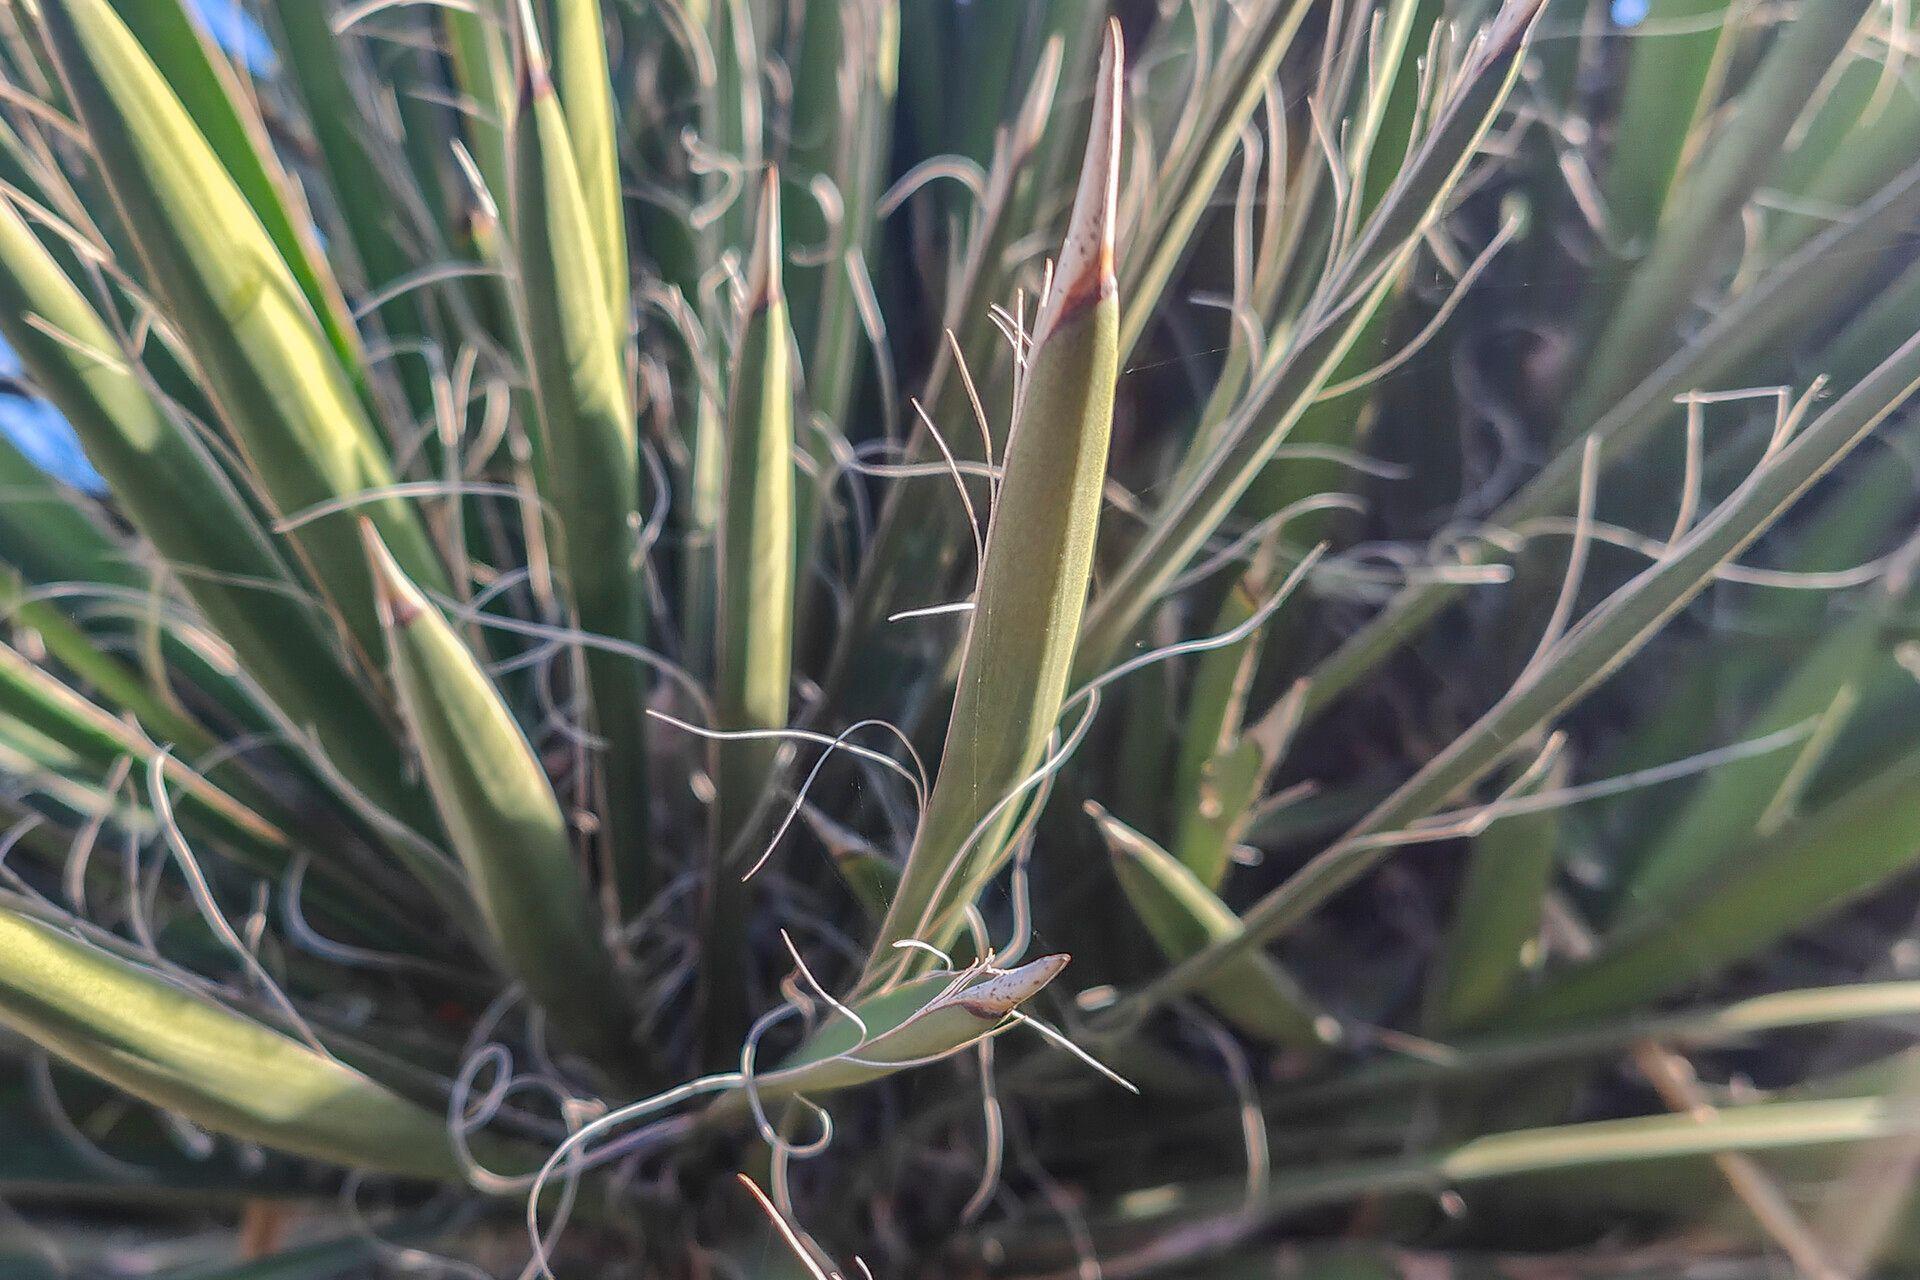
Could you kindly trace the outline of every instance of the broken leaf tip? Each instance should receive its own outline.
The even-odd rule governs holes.
[[[1063,971],[1071,958],[1065,954],[1052,954],[1013,969],[997,972],[957,993],[952,1001],[978,1017],[997,1021],[1034,996]]]

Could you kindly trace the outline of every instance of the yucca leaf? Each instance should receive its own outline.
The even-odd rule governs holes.
[[[729,394],[718,550],[718,628],[714,694],[719,727],[729,731],[781,729],[787,724],[793,653],[795,545],[794,383],[790,355],[792,343],[782,277],[783,257],[777,170],[768,169],[762,190]],[[748,863],[739,846],[772,778],[779,742],[771,738],[717,742],[713,848],[706,912],[707,1034],[713,1038],[716,1059],[732,1055],[745,1028],[745,928],[750,900],[740,881]]]
[[[1911,835],[1920,821],[1920,754],[1908,754],[1815,811],[1745,848],[1739,861],[1717,875],[1698,880],[1655,910],[1647,910],[1606,939],[1594,959],[1561,972],[1510,1010],[1511,1024],[1537,1025],[1620,1008],[1662,994],[1753,955],[1814,924],[1913,864],[1918,855]]]
[[[0,503],[0,557],[33,582],[85,581],[132,589],[140,587],[140,576],[127,561],[127,552],[76,501],[76,494],[64,488],[20,452],[11,442],[0,436],[0,491],[6,496]],[[7,270],[4,241],[0,241],[0,272]],[[0,199],[0,220],[10,212],[5,201]],[[0,279],[0,290],[6,289],[6,282]]]
[[[0,1023],[83,1070],[218,1133],[338,1164],[427,1179],[463,1181],[442,1119],[404,1100],[362,1074],[282,1033],[188,990],[12,907],[0,904]]]
[[[610,1064],[631,1063],[640,1055],[626,1031],[625,1003],[614,979],[606,943],[578,866],[563,811],[524,734],[460,636],[403,573],[369,525],[363,525],[395,687],[433,798],[483,918],[490,943],[505,966],[571,1041]]]
[[[607,314],[615,328],[624,330],[631,306],[626,222],[619,166],[619,139],[600,0],[553,0],[553,78],[566,121],[582,195],[590,221],[607,292]]]
[[[602,232],[575,163],[572,137],[534,29],[523,23],[522,92],[512,137],[513,225],[522,324],[539,409],[556,542],[579,626],[591,633],[630,643],[644,639],[646,622],[639,556],[640,506],[639,443],[624,361],[626,327],[606,310],[610,293],[599,246]],[[607,850],[629,901],[645,881],[645,672],[629,657],[590,647],[584,661],[591,698],[592,727],[604,744],[598,754]]]
[[[48,0],[42,15],[70,93],[88,128],[117,207],[187,348],[200,367],[221,415],[283,515],[392,484],[391,468],[350,379],[276,247],[194,121],[105,0]],[[293,539],[361,646],[377,642],[370,587],[348,515],[334,514],[301,525]],[[442,586],[446,582],[436,553],[413,507],[386,496],[362,505],[415,577]]]
[[[831,249],[824,262],[788,271],[795,331],[806,360],[809,399],[827,423],[842,427],[861,363],[862,344],[853,273],[868,271],[876,242],[873,210],[883,181],[898,74],[900,23],[899,0],[859,0],[855,3],[807,6],[803,19],[800,59],[795,74],[793,117],[803,123],[790,142],[786,171],[788,181],[806,192],[786,198],[784,219],[796,244],[823,242]],[[839,207],[839,225],[831,228],[817,210],[818,198],[810,187],[816,176],[831,181]]]
[[[64,783],[61,796],[83,814],[111,811],[126,829],[144,835],[155,831],[157,820],[141,805],[125,805],[107,785],[117,767],[134,766],[151,775],[156,768],[165,781],[173,810],[184,831],[216,842],[221,850],[260,876],[275,881],[286,875],[298,849],[289,834],[291,820],[255,786],[219,787],[128,725],[51,676],[11,647],[0,646],[0,741]],[[311,896],[322,909],[366,931],[370,916],[386,929],[418,936],[405,917],[410,898],[393,884],[380,882],[323,846]],[[342,884],[350,877],[357,887],[378,890],[364,899],[342,895]],[[87,799],[63,792],[77,783],[93,794]]]
[[[713,57],[714,83],[703,87],[703,123],[708,144],[737,163],[737,175],[750,175],[759,171],[766,160],[764,107],[759,70],[760,42],[769,34],[756,25],[759,18],[753,0],[708,0],[707,31]],[[754,184],[735,178],[732,197],[713,227],[718,250],[746,245],[750,237],[755,211],[747,198]],[[723,197],[729,186],[726,174],[715,179],[715,198]]]
[[[868,917],[876,924],[884,915],[888,904],[899,888],[900,868],[858,833],[844,826],[811,805],[806,805],[800,814],[822,845],[848,891]]]
[[[1049,295],[1042,306],[1004,460],[1004,476],[992,514],[942,764],[893,903],[871,956],[869,982],[883,977],[896,961],[893,942],[920,937],[940,945],[958,927],[960,910],[1003,861],[1002,840],[1014,814],[1009,805],[993,811],[1039,762],[1064,697],[1090,575],[1118,371],[1118,301],[1112,272],[1119,159],[1121,51],[1115,26],[1101,63],[1093,123],[1073,214]]]
[[[1445,1150],[1276,1173],[1251,1206],[1243,1184],[1170,1186],[1141,1192],[1108,1217],[1094,1217],[1089,1226],[1097,1243],[1105,1231],[1153,1229],[1166,1247],[1129,1256],[1129,1262],[1198,1264],[1292,1214],[1367,1197],[1398,1193],[1429,1194],[1435,1186],[1450,1187],[1563,1170],[1601,1168],[1735,1152],[1780,1151],[1814,1147],[1839,1147],[1920,1130],[1920,1108],[1894,1097],[1858,1097],[1821,1101],[1764,1103],[1719,1109],[1708,1116],[1657,1115],[1486,1134]],[[1139,1275],[1144,1269],[1107,1266],[1105,1275]],[[1017,1240],[992,1240],[997,1249],[1015,1250]]]
[[[1239,934],[1243,926],[1233,912],[1189,869],[1156,844],[1089,801],[1087,806],[1112,857],[1113,868],[1133,909],[1168,960],[1176,963],[1212,944]],[[1316,1053],[1327,1048],[1337,1027],[1279,965],[1263,953],[1249,953],[1213,974],[1198,989],[1198,994],[1235,1028],[1264,1043]]]
[[[1284,343],[1275,343],[1241,407],[1180,478],[1116,573],[1109,577],[1089,609],[1074,672],[1085,680],[1106,667],[1162,592],[1224,520],[1325,384],[1393,283],[1419,236],[1449,199],[1517,76],[1539,8],[1538,0],[1509,0],[1494,23],[1482,31],[1457,76],[1453,91],[1380,206],[1338,265],[1318,285],[1314,311]]]
[[[795,193],[786,196],[782,214],[793,244],[819,243],[820,262],[790,265],[786,273],[796,342],[806,377],[806,402],[813,412],[801,423],[798,442],[810,456],[813,470],[796,491],[797,633],[806,637],[815,594],[808,590],[808,570],[822,550],[835,491],[819,482],[839,469],[836,449],[849,433],[848,412],[866,364],[868,336],[863,334],[861,293],[872,289],[873,257],[880,244],[874,210],[886,174],[898,77],[900,26],[899,0],[858,0],[854,3],[808,6],[802,19],[799,60],[795,70],[793,118],[805,123],[790,140],[786,176]],[[829,193],[838,218],[830,221],[823,203]]]
[[[215,750],[215,740],[207,730],[183,714],[174,703],[160,695],[145,679],[95,643],[92,637],[47,601],[28,597],[26,585],[15,575],[0,569],[0,609],[16,626],[33,631],[50,655],[109,704],[135,716],[143,728],[159,742],[175,746],[184,756],[197,756]]]
[[[1240,642],[1205,651],[1196,661],[1174,772],[1175,833],[1171,852],[1208,890],[1218,890],[1230,864],[1232,848],[1275,762],[1246,729],[1246,704],[1252,692],[1252,675],[1261,651],[1263,631],[1257,631]],[[1250,621],[1258,605],[1255,594],[1265,574],[1258,569],[1230,588],[1214,621],[1213,634],[1224,634]]]
[[[1195,230],[1214,200],[1219,181],[1238,148],[1242,127],[1253,117],[1279,65],[1312,7],[1310,0],[1264,0],[1237,35],[1237,43],[1224,55],[1228,65],[1207,87],[1208,102],[1203,119],[1193,123],[1191,143],[1169,158],[1158,183],[1158,206],[1151,221],[1132,238],[1121,275],[1126,308],[1121,327],[1120,346],[1123,360],[1131,353],[1160,304],[1178,266],[1196,244]]]
[[[153,1275],[152,1280],[338,1280],[366,1274],[366,1269],[377,1265],[382,1249],[405,1247],[394,1242],[427,1233],[382,1225],[378,1235],[349,1236],[282,1250],[271,1255],[243,1262],[224,1262],[173,1267]]]
[[[1825,162],[1797,189],[1789,188],[1789,194],[1807,206],[1832,208],[1853,207],[1868,198],[1882,183],[1887,172],[1895,170],[1920,147],[1920,83],[1909,72],[1895,80],[1880,110],[1853,121],[1850,129],[1840,138],[1822,139]],[[1771,229],[1767,247],[1773,256],[1783,256],[1820,230],[1823,220],[1805,213],[1782,214]],[[1867,66],[1876,73],[1882,69],[1871,61]]]
[[[1601,604],[1539,660],[1535,677],[1518,683],[1478,720],[1344,835],[1243,914],[1246,932],[1230,942],[1214,945],[1179,966],[1138,997],[1142,1004],[1167,998],[1204,979],[1217,965],[1282,933],[1390,853],[1393,846],[1376,839],[1425,818],[1495,768],[1516,743],[1558,715],[1625,662],[1681,608],[1709,585],[1719,567],[1738,555],[1813,484],[1905,401],[1920,382],[1920,338],[1912,339],[1755,469],[1745,482],[1666,555]],[[1663,935],[1685,950],[1696,941],[1682,932]]]
[[[0,710],[69,748],[103,772],[124,755],[144,765],[158,753],[157,747],[49,675],[10,646],[0,645]],[[290,847],[286,836],[269,822],[181,767],[173,773],[185,783],[182,816],[198,816],[224,839],[271,865],[287,856]]]
[[[1681,181],[1651,249],[1633,273],[1607,326],[1599,333],[1565,417],[1563,439],[1583,429],[1660,363],[1660,353],[1668,349],[1667,334],[1709,274],[1729,227],[1777,157],[1781,145],[1812,94],[1846,46],[1872,0],[1830,0],[1785,26],[1742,92],[1726,128],[1701,150],[1700,166]]]
[[[511,27],[507,17],[512,0],[480,0],[470,7],[438,6],[454,81],[471,106],[462,116],[461,129],[471,158],[494,203],[496,216],[511,216],[511,170],[507,132],[514,113],[513,75],[508,45]]]
[[[160,552],[184,590],[290,722],[314,731],[324,752],[357,787],[404,821],[426,818],[417,793],[407,786],[388,728],[328,643],[324,622],[299,597],[301,585],[262,532],[244,500],[201,441],[165,414],[121,353],[112,333],[58,266],[9,200],[0,200],[0,330],[79,435],[126,515]],[[114,583],[119,575],[101,572],[93,580]]]
[[[339,216],[369,291],[377,291],[403,278],[415,265],[400,237],[401,230],[419,231],[418,200],[407,200],[392,179],[393,166],[383,167],[381,161],[393,158],[381,152],[363,102],[365,88],[347,42],[332,31],[333,9],[323,0],[276,0],[271,12],[288,55],[285,64],[306,107]],[[382,304],[379,317],[395,339],[424,339],[429,331],[420,297],[409,291]],[[405,357],[397,365],[415,415],[423,416],[432,410],[432,390],[423,361]]]
[[[1744,741],[1806,727],[1806,737],[1793,747],[1733,761],[1713,771],[1651,840],[1622,889],[1620,907],[1626,917],[1663,914],[1676,895],[1735,856],[1745,857],[1750,840],[1765,834],[1772,813],[1792,811],[1787,788],[1814,763],[1850,715],[1861,693],[1888,678],[1904,679],[1888,648],[1884,634],[1886,597],[1858,616],[1844,619],[1792,670],[1774,694],[1743,727],[1735,740]]]
[[[1639,264],[1633,258],[1646,252],[1665,213],[1687,147],[1707,117],[1722,78],[1730,44],[1742,27],[1717,0],[1662,0],[1649,4],[1633,38],[1624,42],[1628,59],[1602,192],[1607,218],[1606,231],[1615,251],[1633,256],[1602,273],[1600,285],[1587,304],[1589,334],[1605,319],[1621,287]]]
[[[1055,99],[1059,59],[1043,58],[1019,117],[999,135],[982,200],[968,227],[966,247],[942,313],[942,328],[954,334],[935,354],[921,400],[958,461],[983,461],[985,447],[978,430],[952,430],[952,425],[974,419],[961,374],[963,359],[990,396],[995,384],[983,375],[1003,344],[991,322],[991,308],[1013,288],[1016,278],[1007,263],[1018,236],[1027,228],[1018,215],[1036,194],[1034,164]],[[823,683],[829,699],[856,714],[876,714],[870,699],[889,683],[884,671],[901,659],[887,630],[887,619],[904,605],[951,601],[962,551],[971,541],[965,517],[950,504],[928,505],[922,489],[903,485],[889,494],[862,565]],[[917,423],[909,444],[909,455],[926,462],[943,459],[931,433]],[[1003,406],[997,399],[986,411],[990,423]]]
[[[1426,1058],[1398,1058],[1368,1064],[1286,1091],[1268,1109],[1274,1117],[1301,1114],[1390,1091],[1525,1072],[1546,1065],[1617,1054],[1638,1041],[1650,1041],[1683,1050],[1741,1045],[1764,1033],[1851,1023],[1895,1022],[1920,1009],[1920,983],[1908,981],[1854,984],[1764,993],[1715,1007],[1667,1013],[1641,1013],[1561,1024],[1545,1029],[1482,1032],[1447,1039],[1442,1050]]]
[[[1589,424],[1584,433],[1597,441],[1603,462],[1629,453],[1674,414],[1674,397],[1717,384],[1720,379],[1800,331],[1812,315],[1822,314],[1872,273],[1883,250],[1900,237],[1920,206],[1920,165],[1907,168],[1849,218],[1834,225],[1717,311],[1697,335]],[[1310,719],[1412,637],[1465,589],[1460,583],[1437,575],[1405,589],[1312,670],[1304,714]],[[1574,440],[1488,518],[1499,527],[1514,528],[1573,507],[1585,446]],[[1460,557],[1466,564],[1486,564],[1499,554],[1489,545],[1477,545]],[[1911,332],[1892,327],[1897,340]],[[1876,363],[1887,348],[1871,353]]]
[[[1444,1036],[1484,1022],[1504,1005],[1534,958],[1555,863],[1561,815],[1557,810],[1545,808],[1498,819],[1472,840],[1427,994],[1425,1026],[1429,1034]],[[1529,777],[1524,775],[1501,798],[1515,801],[1565,784],[1566,772],[1564,756]]]
[[[333,345],[341,365],[362,381],[364,354],[339,286],[328,268],[305,209],[268,140],[267,129],[226,63],[212,51],[199,21],[183,0],[114,0],[112,5],[202,132],[280,252]]]

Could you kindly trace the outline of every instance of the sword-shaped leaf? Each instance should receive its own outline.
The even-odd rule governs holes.
[[[195,121],[280,252],[327,333],[344,368],[362,380],[364,353],[339,285],[329,269],[298,192],[269,143],[266,126],[225,62],[214,53],[191,7],[181,0],[113,0],[113,7]],[[309,6],[316,14],[324,7],[317,3]]]
[[[1048,955],[1013,969],[927,974],[856,1003],[849,1009],[837,1008],[805,1042],[773,1071],[755,1077],[755,1092],[763,1102],[801,1095],[811,1096],[857,1086],[960,1051],[1005,1028],[1018,1008],[1036,995],[1068,965],[1068,955]],[[737,1093],[722,1101],[722,1112],[738,1110],[745,1098]]]
[[[1111,28],[1100,68],[1093,119],[1075,206],[1049,293],[1038,318],[1004,461],[1004,476],[991,517],[942,764],[896,896],[869,962],[870,981],[895,968],[894,942],[915,937],[940,945],[958,929],[961,910],[1003,861],[1005,834],[1015,815],[1007,799],[1039,762],[1060,712],[1085,603],[1104,480],[1118,366],[1118,302],[1114,273],[1115,219],[1119,172],[1122,53],[1117,25]]]
[[[1096,676],[1120,650],[1157,599],[1229,514],[1334,374],[1427,229],[1453,195],[1518,75],[1542,0],[1510,0],[1480,33],[1396,180],[1340,259],[1319,280],[1307,315],[1284,342],[1277,342],[1254,375],[1247,398],[1189,465],[1183,465],[1173,488],[1119,569],[1105,581],[1089,609],[1074,671],[1081,680]]]
[[[783,286],[778,173],[769,168],[762,191],[729,397],[718,550],[719,579],[715,701],[719,727],[727,731],[777,730],[788,723],[795,591],[794,396],[790,330]],[[771,779],[779,741],[759,738],[717,742],[713,844],[705,917],[706,1032],[720,1060],[733,1053],[745,1026],[747,895],[740,880],[745,866],[739,845]]]
[[[1156,844],[1089,801],[1087,808],[1110,852],[1115,873],[1137,915],[1169,961],[1179,962],[1211,944],[1237,936],[1244,928],[1238,917],[1189,869]],[[1323,1014],[1289,974],[1263,952],[1248,951],[1209,977],[1198,989],[1199,995],[1237,1029],[1266,1044],[1318,1052],[1332,1041],[1337,1025]]]
[[[523,19],[523,68],[518,113],[511,134],[513,189],[512,232],[519,272],[519,302],[541,427],[554,528],[574,612],[585,631],[628,643],[644,639],[644,590],[639,556],[640,504],[639,444],[625,366],[626,326],[608,312],[609,289],[599,241],[601,232],[576,162],[573,139],[533,24]],[[585,659],[593,728],[604,744],[598,755],[605,806],[603,838],[624,885],[641,870],[645,847],[644,670],[629,657],[589,647]]]
[[[78,1068],[218,1133],[332,1163],[419,1178],[464,1182],[443,1119],[406,1100],[359,1072],[289,1036],[214,1002],[11,906],[0,905],[0,1023]]]
[[[615,327],[624,328],[631,305],[626,226],[619,163],[619,142],[601,0],[554,0],[553,76],[573,147],[576,169],[607,288],[607,313]]]
[[[1747,479],[1667,554],[1595,608],[1534,665],[1538,673],[1514,686],[1488,711],[1346,833],[1247,910],[1244,933],[1194,956],[1135,997],[1139,1004],[1152,1004],[1191,988],[1221,964],[1283,933],[1391,853],[1394,843],[1381,838],[1423,820],[1496,768],[1517,743],[1569,708],[1624,663],[1713,580],[1720,567],[1737,557],[1815,483],[1902,405],[1920,384],[1920,337],[1914,337],[1757,467]],[[1697,938],[1682,929],[1661,935],[1690,956]],[[1715,894],[1716,904],[1732,900]]]
[[[113,197],[170,319],[203,375],[222,419],[282,515],[389,486],[393,473],[356,389],[274,242],[181,101],[106,0],[51,0],[41,8],[46,31]],[[369,652],[377,642],[370,585],[348,513],[335,513],[303,524],[292,536],[322,592],[337,606],[353,638]],[[444,586],[438,557],[414,508],[390,495],[361,505],[416,578]]]
[[[636,1057],[601,926],[591,905],[560,804],[523,732],[459,634],[405,576],[369,525],[363,525],[395,687],[435,802],[500,959],[573,1042],[613,1064]]]
[[[1771,168],[1790,129],[1845,48],[1872,0],[1833,0],[1809,10],[1800,20],[1784,26],[1742,93],[1724,129],[1701,149],[1698,168],[1678,183],[1650,251],[1633,272],[1607,325],[1598,335],[1563,425],[1563,438],[1574,436],[1657,365],[1670,344],[1667,334],[1705,280],[1742,207]]]
[[[1506,1004],[1525,971],[1541,930],[1555,859],[1561,814],[1551,808],[1499,818],[1476,836],[1467,849],[1465,866],[1427,996],[1426,1027],[1429,1034],[1444,1035],[1484,1022]],[[1559,786],[1566,773],[1563,758],[1532,776],[1524,776],[1502,798],[1517,799]]]
[[[329,643],[324,621],[300,597],[303,581],[289,570],[218,463],[196,436],[166,415],[125,359],[108,328],[10,202],[0,198],[0,328],[36,381],[73,426],[124,512],[160,553],[194,603],[291,723],[313,730],[324,753],[349,780],[397,816],[417,822],[428,818],[417,792],[407,785],[389,728]]]

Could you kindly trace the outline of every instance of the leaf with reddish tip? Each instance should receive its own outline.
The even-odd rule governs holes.
[[[454,629],[406,577],[369,524],[361,524],[402,716],[412,731],[427,783],[482,916],[488,939],[504,964],[574,1043],[612,1064],[636,1057],[606,947],[579,868],[561,807],[528,741],[483,670]]]
[[[957,933],[965,906],[1003,863],[1016,806],[1004,803],[1040,761],[1061,710],[1088,588],[1104,481],[1118,364],[1118,317],[1114,260],[1121,131],[1122,48],[1117,24],[1109,28],[1079,189],[1049,294],[1041,307],[1004,461],[1004,477],[992,515],[942,764],[896,896],[869,961],[868,987],[901,970],[910,958],[892,950],[893,942],[917,937],[940,945]]]

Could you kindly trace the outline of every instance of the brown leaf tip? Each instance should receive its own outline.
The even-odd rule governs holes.
[[[746,279],[746,311],[750,314],[763,310],[783,296],[781,261],[783,253],[780,208],[780,181],[777,166],[769,165],[764,172],[751,254]]]
[[[518,7],[519,17],[518,27],[521,56],[518,81],[519,99],[522,107],[555,94],[555,89],[545,51],[541,43],[537,26],[530,9],[522,2]]]
[[[1052,280],[1052,287],[1035,330],[1035,345],[1040,344],[1056,325],[1079,309],[1112,296],[1115,291],[1115,241],[1121,148],[1122,99],[1125,67],[1121,31],[1117,20],[1110,19],[1098,74],[1086,150],[1071,216]]]
[[[371,520],[363,517],[357,522],[368,560],[377,613],[384,626],[397,629],[407,628],[422,615],[423,606],[417,592],[408,581],[379,535]]]

